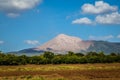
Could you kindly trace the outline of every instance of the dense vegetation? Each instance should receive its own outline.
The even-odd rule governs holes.
[[[12,54],[5,54],[1,52],[0,53],[0,65],[18,65],[33,64],[77,64],[82,63],[80,64],[89,63],[107,63],[120,62],[120,54],[112,53],[108,55],[106,55],[102,52],[97,53],[95,52],[89,52],[85,54],[80,53],[76,53],[69,51],[68,54],[63,54],[65,55],[59,54],[55,55],[54,53],[50,52],[44,52],[44,54],[37,56],[29,56],[23,55],[19,56]]]

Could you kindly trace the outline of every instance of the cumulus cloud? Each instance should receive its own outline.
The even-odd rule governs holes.
[[[72,20],[72,24],[92,24],[93,23],[89,18],[85,17],[83,18],[77,19],[73,21]]]
[[[120,14],[118,10],[118,6],[113,6],[108,3],[107,3],[103,1],[96,1],[94,5],[93,4],[85,3],[81,8],[83,13],[93,14],[97,14],[94,16],[94,20],[93,21],[90,19],[86,17],[74,20],[73,22],[72,20],[72,24],[112,24],[117,25],[115,24],[120,24]]]
[[[15,16],[22,12],[26,10],[31,9],[38,5],[38,4],[42,2],[42,0],[0,0],[0,11],[5,13],[9,16]]]
[[[4,42],[5,41],[0,41],[0,44],[3,44]]]
[[[98,15],[96,18],[96,22],[102,24],[120,24],[120,14],[118,12],[114,12],[114,13],[102,15]]]
[[[24,41],[26,44],[35,45],[39,44],[39,41],[35,40],[26,40]]]
[[[89,39],[92,40],[106,40],[113,39],[115,37],[113,35],[103,36],[91,36],[93,35],[89,36]]]
[[[82,6],[82,11],[83,13],[94,14],[101,14],[106,13],[113,12],[118,10],[118,7],[116,6],[112,6],[109,4],[103,1],[97,1],[96,0],[95,5],[87,3]]]

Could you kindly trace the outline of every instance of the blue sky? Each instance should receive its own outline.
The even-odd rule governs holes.
[[[0,50],[6,52],[11,51],[15,51],[27,48],[35,47],[41,45],[51,39],[60,34],[65,34],[79,37],[84,40],[102,40],[114,42],[119,42],[120,40],[120,1],[118,0],[19,0],[0,0]]]

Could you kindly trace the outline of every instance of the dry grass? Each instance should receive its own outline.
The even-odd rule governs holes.
[[[0,80],[120,80],[120,63],[113,63],[111,64],[70,64],[54,65],[34,65],[12,66],[0,66]]]

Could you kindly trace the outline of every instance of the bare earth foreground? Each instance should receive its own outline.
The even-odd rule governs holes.
[[[0,66],[0,80],[120,80],[120,63],[111,63],[109,64],[69,64],[53,65],[29,65],[13,66]]]

